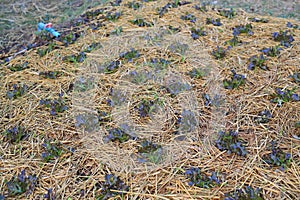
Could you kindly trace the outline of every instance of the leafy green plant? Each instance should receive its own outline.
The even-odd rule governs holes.
[[[246,77],[244,75],[238,74],[233,70],[231,70],[232,74],[232,76],[230,80],[226,79],[223,80],[223,84],[225,89],[234,89],[239,87],[245,84],[245,81]]]
[[[252,29],[252,25],[251,24],[248,24],[244,25],[240,25],[233,28],[233,35],[236,36],[241,35],[239,34],[244,34],[253,35]]]
[[[52,42],[51,44],[50,42],[47,48],[43,48],[43,49],[41,48],[37,49],[37,52],[40,57],[43,57],[44,56],[56,48],[57,46],[55,42]]]
[[[130,51],[120,53],[119,57],[122,59],[127,59],[128,62],[132,62],[134,58],[136,58],[140,57],[140,52],[139,54],[138,50],[136,50],[133,48],[131,48]]]
[[[58,77],[63,75],[64,73],[60,71],[42,71],[44,72],[40,72],[39,75],[40,76],[45,77],[43,78],[56,79]]]
[[[178,80],[174,80],[176,81],[171,81],[166,83],[166,88],[167,90],[173,97],[184,91],[190,90],[191,88],[191,86],[187,83],[183,83],[185,82]]]
[[[185,74],[189,75],[191,78],[200,79],[198,78],[203,78],[207,73],[206,71],[201,68],[194,68]]]
[[[225,45],[229,45],[231,47],[238,46],[236,45],[242,44],[242,41],[238,39],[237,35],[236,37],[235,35],[232,39],[228,40],[223,44]]]
[[[105,18],[110,21],[114,21],[114,22],[118,20],[121,16],[121,12],[115,12],[114,14],[110,12],[107,13]]]
[[[257,123],[268,123],[269,121],[272,117],[272,115],[270,111],[268,110],[264,110],[260,112],[257,117],[254,118]]]
[[[226,55],[226,50],[222,47],[217,46],[217,49],[212,51],[212,55],[216,58],[214,59],[221,59],[225,57]]]
[[[279,55],[281,50],[283,49],[278,46],[273,46],[275,47],[265,48],[260,51],[262,52],[266,55],[269,56],[274,57]]]
[[[213,106],[218,107],[225,102],[224,101],[224,100],[221,95],[217,94],[212,97],[211,97],[207,94],[203,94],[202,96],[205,102],[205,106]]]
[[[211,176],[207,176],[206,174],[202,173],[201,172],[200,168],[191,167],[191,168],[186,170],[185,173],[185,174],[189,180],[188,185],[191,186],[195,185],[196,186],[202,188],[210,188],[221,183],[220,179],[217,177],[217,173],[216,172],[212,172]]]
[[[218,9],[218,11],[219,15],[223,16],[227,18],[231,19],[238,14],[236,13],[235,9],[231,8],[229,9]]]
[[[193,23],[197,22],[196,21],[196,17],[193,15],[189,13],[185,14],[187,15],[183,15],[179,18],[183,20],[188,20]]]
[[[111,90],[109,94],[111,97],[111,99],[107,99],[107,101],[108,105],[113,106],[118,106],[122,104],[127,98],[127,97],[126,93],[121,90],[114,90],[112,87]]]
[[[200,36],[206,36],[207,34],[203,29],[205,28],[202,27],[198,29],[197,29],[193,27],[192,29],[191,27],[191,35],[194,40],[199,39]]]
[[[2,133],[2,134],[7,141],[11,143],[17,143],[21,141],[23,139],[27,137],[28,137],[29,132],[23,127],[19,126],[15,126],[12,128],[8,129]]]
[[[80,36],[78,33],[73,33],[71,32],[65,35],[61,36],[60,41],[62,41],[66,47],[70,45],[71,44],[75,43],[76,41]]]
[[[101,43],[97,42],[94,42],[91,44],[83,50],[83,52],[88,53],[93,52],[91,51],[96,50],[102,47]]]
[[[177,120],[178,131],[182,132],[180,133],[185,133],[189,132],[194,131],[197,126],[198,125],[196,116],[194,112],[193,111],[184,109],[181,113]]]
[[[55,194],[53,193],[53,189],[51,188],[49,189],[47,189],[47,193],[45,195],[44,193],[44,198],[48,200],[55,200]]]
[[[285,47],[289,47],[291,46],[293,41],[294,41],[294,39],[292,35],[293,34],[289,34],[289,31],[282,31],[278,32],[274,32],[272,35],[273,40],[276,41],[280,42],[280,46],[281,45]]]
[[[63,151],[60,144],[58,143],[52,143],[49,141],[45,141],[42,145],[46,151],[47,152],[43,152],[41,156],[45,162],[49,162],[51,160],[56,159],[60,157],[62,155]]]
[[[138,2],[132,1],[134,2],[129,2],[127,5],[128,7],[133,9],[136,10],[142,7],[142,4]]]
[[[250,186],[244,186],[243,188],[235,190],[225,194],[225,196],[224,200],[264,200],[264,198],[261,189],[258,188],[254,189]]]
[[[27,61],[21,64],[12,65],[7,68],[14,72],[19,71],[21,71],[30,67],[28,67],[28,62]]]
[[[79,92],[85,92],[90,90],[94,88],[95,86],[95,82],[93,77],[84,77],[82,76],[80,77],[75,81],[74,86],[74,91]]]
[[[101,189],[101,193],[95,198],[98,200],[107,200],[118,195],[123,195],[124,193],[124,192],[129,190],[129,187],[126,185],[124,183],[120,178],[112,174],[106,174],[104,178],[106,180],[97,185],[99,185]],[[112,190],[116,190],[116,191],[112,191]],[[116,192],[117,190],[119,192]]]
[[[119,36],[123,31],[122,26],[118,26],[120,27],[116,27],[111,33],[111,35],[115,35]]]
[[[53,115],[57,115],[57,113],[61,113],[67,110],[68,108],[69,107],[65,105],[65,101],[63,97],[63,93],[58,94],[59,98],[53,100],[47,99],[41,99],[40,101],[40,105],[44,105],[45,107],[50,108],[50,114]]]
[[[277,103],[277,106],[280,107],[283,105],[281,104],[291,101],[299,101],[299,95],[295,93],[295,89],[290,90],[285,88],[286,89],[275,88],[276,93],[271,95],[272,97],[271,102],[276,103]]]
[[[297,72],[294,73],[288,77],[291,78],[292,78],[293,81],[297,83],[300,83],[300,74]]]
[[[219,135],[217,141],[216,139],[216,144],[215,144],[218,149],[222,151],[226,150],[228,154],[235,153],[240,156],[246,156],[247,154],[247,152],[244,146],[245,142],[238,138],[238,132],[236,132],[231,130],[227,132],[223,131],[219,131]]]
[[[108,135],[103,138],[104,142],[108,142],[110,141],[114,142],[115,141],[119,141],[121,143],[125,142],[131,139],[135,139],[133,137],[128,134],[121,128],[113,128],[108,131]]]
[[[143,18],[137,18],[133,20],[128,21],[135,25],[138,25],[140,27],[152,27],[154,24],[150,22],[145,21]]]
[[[111,74],[117,72],[120,66],[121,66],[121,62],[118,60],[114,61],[112,61],[107,63],[101,64],[103,65],[98,66],[98,72],[100,73]]]
[[[139,162],[149,162],[157,164],[158,163],[162,160],[162,146],[157,144],[155,144],[146,140],[143,140],[140,144],[140,145],[138,149],[138,153],[140,157],[138,159]]]
[[[215,20],[211,18],[206,18],[206,24],[213,24],[215,26],[221,26],[222,25],[221,20],[220,18],[215,19]]]
[[[259,57],[257,56],[256,55],[249,58],[249,63],[248,68],[249,70],[253,70],[257,67],[262,68],[260,69],[267,70],[268,68],[266,64],[265,65],[266,60],[266,56],[265,58],[262,53]]]
[[[79,54],[75,54],[63,57],[62,60],[67,62],[74,63],[79,63],[84,62],[84,61],[86,58],[86,53],[84,52],[80,52]]]
[[[37,177],[35,175],[31,176],[33,175],[26,176],[25,174],[25,170],[22,170],[18,176],[17,177],[13,177],[12,180],[8,181],[6,184],[8,191],[8,195],[11,196],[17,196],[22,194],[26,192],[28,194],[32,193],[35,187],[37,181]]]
[[[277,147],[276,143],[273,141],[271,141],[271,153],[264,155],[262,158],[266,163],[272,166],[276,166],[281,168],[280,169],[284,171],[285,170],[286,170],[288,166],[289,168],[292,158],[290,153],[285,153],[281,148]]]
[[[207,6],[208,4],[204,2],[200,5],[198,5],[192,6],[197,10],[203,12],[207,12],[208,10]]]
[[[24,84],[20,85],[14,84],[13,86],[13,90],[11,90],[7,91],[7,97],[10,99],[15,99],[24,95],[28,90],[28,86]]]

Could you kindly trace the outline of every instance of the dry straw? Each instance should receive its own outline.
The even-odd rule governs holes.
[[[254,55],[259,55],[261,49],[279,44],[272,39],[272,33],[287,29],[287,19],[258,16],[238,10],[236,16],[231,19],[219,15],[217,9],[208,8],[206,12],[197,11],[193,6],[201,4],[194,3],[171,8],[160,18],[157,14],[157,9],[166,5],[167,1],[142,2],[143,6],[139,9],[135,10],[126,6],[129,1],[123,1],[120,6],[103,5],[113,13],[120,10],[122,16],[116,21],[105,20],[105,13],[76,28],[64,27],[66,32],[77,32],[83,35],[75,42],[66,47],[60,42],[56,41],[58,47],[41,58],[37,53],[37,49],[32,49],[2,65],[0,69],[0,91],[1,95],[0,128],[1,132],[18,125],[25,127],[30,136],[16,144],[11,144],[1,134],[0,157],[0,192],[6,195],[8,191],[5,183],[25,169],[27,174],[35,174],[39,179],[32,193],[26,196],[9,197],[6,199],[41,199],[48,189],[52,187],[57,199],[96,199],[102,190],[96,184],[104,181],[104,175],[112,173],[121,178],[130,188],[121,199],[222,199],[226,193],[246,185],[261,189],[265,199],[297,199],[300,195],[300,142],[292,136],[300,135],[294,124],[300,120],[300,109],[299,102],[290,101],[279,107],[269,101],[276,88],[296,88],[295,93],[300,94],[299,83],[293,81],[289,76],[299,71],[300,31],[292,28],[294,41],[291,46],[280,51],[280,55],[275,57],[267,57],[268,70],[257,69],[248,71],[249,58]],[[138,140],[130,140],[124,143],[112,142],[106,143],[102,140],[108,133],[107,128],[122,126],[128,124],[132,136],[149,140],[163,146],[162,160],[156,164],[146,164],[137,161]],[[220,130],[238,130],[240,138],[247,141],[247,158],[219,151],[214,144]],[[203,173],[208,175],[213,171],[219,172],[222,176],[223,181],[221,185],[206,189],[188,185],[188,180],[183,173],[190,167],[199,167]],[[217,61],[210,53],[218,46],[227,47],[223,44],[232,38],[232,27],[249,24],[253,26],[253,35],[242,34],[238,37],[243,43],[228,50],[226,57]],[[272,140],[276,140],[282,150],[291,154],[292,158],[291,164],[284,172],[277,167],[270,167],[262,158],[270,152],[269,146]],[[151,117],[141,119],[134,108],[142,98],[154,99],[155,95],[164,101]],[[137,50],[141,55],[130,63],[123,59],[120,67],[115,73],[107,74],[98,71],[105,64],[119,59],[119,53],[130,51],[130,47]],[[188,110],[194,113],[194,123],[189,131],[182,131],[185,137],[180,139],[174,134],[178,113]],[[50,115],[49,110],[40,104],[40,99],[55,99],[63,91],[68,110],[55,116]],[[49,140],[53,144],[59,143],[64,153],[58,158],[45,163],[40,156],[44,150],[42,144]],[[224,89],[222,81],[229,78],[233,67],[237,73],[246,75],[245,85],[233,90]],[[74,63],[63,61],[64,56],[77,55],[93,43],[100,43],[101,47],[87,53],[84,62]],[[155,74],[147,82],[137,84],[130,81],[129,74],[133,70]],[[13,99],[7,98],[7,91],[12,90],[13,84],[26,84],[29,88],[23,96]],[[177,81],[190,85],[191,89],[183,91],[173,97],[163,86],[168,86]],[[121,91],[126,99],[117,106],[110,107],[106,101],[111,97],[111,87],[115,91]],[[170,61],[166,68],[156,72],[150,65],[149,60],[162,58]],[[220,104],[216,106],[206,106],[202,94],[220,95]],[[273,116],[268,123],[257,123],[254,119],[262,110],[269,110]],[[76,127],[76,118],[80,113],[91,116],[89,127]],[[191,37],[191,27],[203,27],[207,35],[195,40]],[[38,75],[43,71],[60,71],[64,74],[55,79],[44,78]],[[195,79],[186,74],[195,67],[205,71],[203,78]],[[150,23],[153,23],[152,27],[139,27],[128,21],[141,18]],[[102,123],[97,121],[98,110],[111,114],[109,120]],[[14,73],[9,67],[28,62],[28,68]],[[222,26],[206,25],[206,18],[221,19]],[[80,80],[90,81],[89,89],[79,91]],[[179,18],[189,13],[196,17],[195,23]],[[269,19],[268,23],[250,22],[252,17]],[[118,27],[122,27],[123,32],[118,35],[109,34]],[[170,25],[181,30],[177,33],[171,33],[167,30]],[[92,30],[89,25],[103,23],[99,29]],[[300,23],[296,21],[289,20],[293,24]],[[46,48],[47,44],[36,48]],[[73,154],[70,148],[76,149]]]

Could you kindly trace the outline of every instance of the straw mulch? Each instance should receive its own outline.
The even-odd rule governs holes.
[[[42,41],[38,36],[32,39],[40,45],[12,58],[9,62],[2,63],[0,70],[0,83],[1,103],[0,128],[1,132],[16,126],[25,127],[28,136],[17,143],[11,143],[2,133],[0,149],[0,193],[10,199],[42,199],[51,187],[56,199],[95,199],[103,190],[98,185],[104,181],[104,176],[111,173],[119,177],[130,188],[119,199],[224,199],[224,194],[247,185],[256,188],[261,188],[264,199],[297,199],[300,195],[300,153],[299,130],[295,125],[300,119],[300,108],[299,101],[288,101],[280,107],[270,101],[277,88],[295,89],[295,93],[300,94],[299,84],[289,76],[297,72],[300,73],[300,29],[285,27],[288,21],[284,19],[251,15],[239,10],[232,19],[219,15],[217,10],[210,8],[205,12],[194,9],[194,3],[171,8],[160,18],[156,10],[166,5],[167,1],[140,2],[143,6],[137,10],[127,7],[128,1],[123,1],[120,6],[103,5],[90,11],[105,7],[104,12],[75,27],[75,21],[55,27],[63,35],[77,32],[81,36],[72,44],[64,46],[63,41],[55,40],[56,48],[40,58],[36,50],[46,48],[50,42]],[[249,57],[261,54],[260,50],[280,44],[272,39],[272,33],[288,30],[293,34],[294,40],[291,46],[281,50],[279,56],[267,57],[268,70],[259,69],[248,70]],[[246,141],[247,156],[243,157],[220,150],[214,145],[220,131],[237,130],[240,138]],[[223,183],[207,189],[188,185],[189,180],[183,172],[191,167],[199,167],[203,173],[209,176],[213,170],[220,174]],[[15,197],[9,196],[6,182],[11,180],[25,169],[27,175],[37,175],[37,182],[32,192]],[[242,43],[228,50],[224,59],[215,59],[211,52],[219,46],[226,48],[225,42],[232,38],[233,27],[252,23],[253,35],[242,34],[238,36]],[[145,139],[162,146],[161,161],[156,163],[139,162],[137,157],[140,141]],[[291,154],[292,160],[286,170],[280,170],[278,166],[270,166],[261,158],[270,153],[271,141],[275,141],[284,152]],[[61,92],[69,109],[53,116],[48,108],[40,104],[40,99],[56,99]],[[141,118],[135,108],[142,99],[154,99],[159,98],[162,102],[149,117]],[[108,134],[108,128],[124,127],[129,135],[139,139],[132,139],[123,143],[102,141]],[[245,84],[233,90],[224,89],[222,81],[231,77],[231,69],[246,76]],[[46,140],[58,145],[64,152],[58,157],[45,162],[40,155],[46,150],[42,145]],[[66,62],[64,56],[77,55],[93,43],[100,43],[101,47],[86,53],[84,62]],[[11,99],[7,98],[7,91],[13,90],[13,84],[25,84],[29,87],[23,96]],[[188,84],[192,87],[172,96],[166,88],[178,82]],[[176,123],[180,114],[187,110],[193,113],[192,122],[185,127]],[[121,59],[121,66],[113,73],[103,73],[104,64]],[[129,51],[132,47],[141,54],[130,62],[126,59],[118,57],[120,53]],[[156,58],[171,61],[164,69],[155,70],[149,61]],[[258,123],[254,120],[262,110],[269,110],[272,116],[267,123]],[[216,106],[206,106],[203,94],[211,96],[220,95],[220,104]],[[148,81],[134,82],[130,73],[134,70],[140,73],[150,74]],[[191,27],[199,28],[203,27],[207,34],[195,40],[191,37]],[[195,67],[205,71],[202,78],[191,78],[187,73]],[[128,21],[141,18],[154,25],[150,27],[139,27]],[[55,79],[46,78],[38,74],[46,71],[58,71],[63,73]],[[108,12],[114,13],[120,11],[121,17],[113,22],[105,18]],[[222,27],[206,23],[206,18],[221,19]],[[26,69],[14,72],[8,68],[28,62]],[[110,114],[109,119],[99,121],[98,115],[101,110]],[[180,18],[189,13],[196,17],[195,23]],[[84,124],[78,125],[78,115],[91,117]],[[269,19],[269,23],[251,22],[252,17]],[[109,34],[119,27],[124,31],[117,35]],[[169,25],[181,30],[174,33],[169,30]],[[107,99],[112,99],[115,105],[109,107]],[[90,27],[101,24],[96,30]],[[289,20],[293,25],[300,22]],[[180,134],[173,134],[177,128]],[[83,84],[86,89],[79,89]]]

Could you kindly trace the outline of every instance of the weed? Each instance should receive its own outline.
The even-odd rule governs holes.
[[[282,152],[284,151],[275,145],[277,144],[273,141],[271,141],[271,150],[272,152],[268,154],[263,156],[262,159],[267,163],[272,166],[276,166],[280,167],[281,170],[286,170],[289,165],[290,167],[290,165],[292,158],[290,153],[288,153]]]
[[[67,110],[68,108],[65,104],[65,102],[63,98],[63,93],[60,93],[58,96],[60,97],[57,99],[52,100],[52,101],[48,99],[41,99],[40,101],[40,105],[44,105],[48,108],[50,108],[50,114],[54,116],[55,115],[57,115],[57,113],[61,113]]]
[[[24,84],[23,85],[19,85],[15,84],[13,86],[13,90],[11,90],[7,91],[7,97],[10,99],[15,99],[20,97],[24,95],[28,90],[28,86]]]
[[[285,47],[289,47],[293,44],[291,44],[294,40],[293,36],[290,33],[289,35],[289,31],[282,31],[278,32],[274,32],[272,35],[273,40],[276,41],[280,42],[280,45]]]
[[[70,33],[65,35],[60,38],[60,41],[62,41],[66,47],[70,45],[71,44],[75,43],[76,41],[80,36],[78,33],[74,33],[70,32]]]
[[[191,167],[191,168],[186,170],[185,173],[185,174],[190,181],[188,183],[189,186],[193,186],[194,185],[201,188],[210,188],[216,185],[219,185],[221,182],[217,176],[217,174],[216,172],[212,172],[211,176],[208,176],[202,173],[201,172],[200,168]]]
[[[259,57],[255,55],[249,58],[249,62],[248,69],[250,70],[254,70],[256,66],[257,67],[258,67],[264,70],[268,70],[268,68],[266,64],[265,63],[266,59],[267,61],[266,57],[262,56],[264,55],[262,53]]]
[[[44,56],[55,49],[56,47],[57,49],[57,46],[55,42],[51,42],[53,43],[49,43],[48,47],[43,49],[39,48],[41,49],[37,49],[37,52],[40,57],[43,57]]]
[[[212,51],[212,55],[216,58],[214,59],[221,59],[225,57],[226,55],[226,50],[222,47],[217,46],[217,49]]]
[[[260,51],[262,52],[266,55],[272,57],[278,56],[279,55],[281,50],[284,50],[278,46],[273,46],[275,47],[265,48]]]
[[[262,193],[261,189],[258,188],[254,189],[250,186],[244,186],[243,188],[234,190],[235,191],[230,192],[225,194],[225,196],[224,200],[263,200],[264,198],[262,194]]]
[[[115,90],[111,88],[109,95],[112,96],[110,97],[112,98],[107,100],[108,105],[113,106],[118,106],[122,104],[127,98],[127,97],[126,93],[121,90]]]
[[[133,9],[136,10],[142,7],[142,4],[138,2],[132,1],[134,2],[129,2],[127,5],[128,7]]]
[[[89,132],[94,131],[96,129],[99,122],[98,116],[94,114],[90,113],[82,113],[84,114],[80,114],[75,117],[76,122],[75,123],[75,127],[77,128],[84,127],[85,131]]]
[[[148,117],[149,117],[149,115],[153,110],[154,108],[155,110],[156,104],[155,106],[155,101],[152,100],[142,99],[139,104],[134,108],[137,109],[139,113],[139,117],[143,118]]]
[[[41,156],[43,158],[44,162],[49,162],[51,160],[59,158],[63,152],[63,151],[60,144],[59,143],[55,144],[56,143],[51,143],[48,141],[47,141],[42,144],[42,145],[46,151],[47,152],[43,152]]]
[[[121,65],[121,62],[117,60],[116,61],[112,61],[108,63],[104,63],[103,65],[98,66],[98,72],[101,73],[110,74],[114,73],[118,70]]]
[[[294,73],[288,77],[291,78],[292,78],[293,81],[297,83],[300,83],[300,74],[297,72]]]
[[[101,193],[95,198],[98,200],[107,200],[118,195],[122,195],[125,193],[121,191],[128,191],[129,189],[130,188],[126,185],[124,183],[120,178],[112,174],[106,174],[104,178],[106,180],[98,185],[101,187]],[[119,192],[113,191],[111,190],[116,190]]]
[[[196,21],[196,17],[193,15],[188,13],[185,15],[183,15],[179,18],[183,20],[188,20],[193,23],[197,22]]]
[[[63,57],[62,60],[67,62],[74,63],[79,63],[84,62],[85,58],[86,60],[86,56],[85,52],[80,52],[79,54],[75,55],[71,55]]]
[[[218,11],[219,15],[223,16],[227,18],[231,19],[238,14],[236,13],[235,9],[231,8],[229,9],[219,9]]]
[[[128,62],[132,62],[134,58],[136,58],[140,57],[140,52],[139,54],[138,50],[136,50],[133,48],[131,48],[130,51],[121,53],[119,56],[119,57],[123,59],[127,59]]]
[[[27,132],[24,127],[19,126],[15,126],[12,128],[8,129],[4,132],[2,134],[7,141],[11,143],[17,143],[21,141],[23,139],[29,136],[28,130]]]
[[[144,162],[159,163],[162,159],[162,149],[161,145],[158,145],[153,143],[146,140],[143,140],[140,144],[139,148],[138,149],[138,154],[141,156],[138,159],[139,162]]]
[[[295,89],[290,90],[288,89],[283,89],[277,88],[275,89],[276,93],[271,95],[272,97],[271,102],[276,103],[277,103],[277,106],[280,107],[283,105],[281,104],[291,101],[299,101],[299,95],[295,93],[294,94]]]
[[[121,143],[125,142],[131,139],[135,139],[133,137],[128,134],[121,128],[111,128],[108,132],[109,134],[103,138],[104,142],[106,142],[106,143],[110,141],[114,142],[115,141],[119,141]]]
[[[208,11],[207,4],[206,3],[202,3],[202,5],[198,5],[192,6],[197,10],[203,12],[207,12]]]
[[[74,91],[79,92],[85,92],[90,90],[94,88],[95,86],[95,82],[93,77],[85,77],[81,76],[80,78],[79,76],[79,79],[75,81],[74,87]]]
[[[180,117],[178,117],[177,124],[178,122],[179,129],[178,131],[186,133],[189,132],[194,131],[197,126],[198,125],[197,120],[195,113],[189,110],[184,109],[182,112]]]
[[[122,26],[118,26],[120,27],[116,27],[111,33],[111,35],[115,35],[119,36],[123,31]]]
[[[116,12],[113,14],[110,12],[108,12],[106,16],[106,18],[107,20],[115,22],[116,21],[121,17],[121,12]]]
[[[239,34],[244,34],[253,35],[252,29],[252,25],[251,24],[248,24],[244,25],[240,25],[233,28],[233,35],[236,36],[241,35]]]
[[[169,93],[173,96],[175,96],[184,91],[190,90],[191,88],[191,86],[187,83],[185,83],[179,80],[175,80],[175,81],[168,82],[166,88]]]
[[[7,68],[14,72],[19,71],[21,71],[30,67],[28,67],[28,62],[27,61],[21,64],[18,64],[10,66]]]
[[[138,25],[140,27],[152,27],[154,24],[150,22],[145,21],[143,18],[137,18],[133,20],[128,21],[135,25]]]
[[[45,72],[41,72],[40,71],[39,76],[45,77],[43,78],[56,79],[58,77],[63,75],[63,72],[57,71],[43,71]]]
[[[221,26],[222,24],[220,18],[215,19],[215,20],[211,18],[206,18],[206,24],[213,24],[215,26]]]
[[[206,71],[200,68],[193,68],[193,69],[185,74],[189,75],[191,78],[200,79],[198,78],[203,78],[207,73]]]
[[[272,117],[272,115],[270,111],[268,110],[264,110],[260,112],[257,117],[254,118],[254,120],[258,123],[268,123],[269,121]]]
[[[198,29],[194,28],[191,28],[191,35],[194,40],[199,39],[200,36],[206,36],[207,34],[203,29],[205,28],[202,27]]]
[[[22,194],[26,192],[28,194],[32,193],[35,187],[37,181],[37,177],[35,175],[31,176],[33,175],[26,176],[25,174],[25,170],[22,170],[19,175],[6,183],[6,185],[8,189],[8,195],[11,196],[16,196]]]
[[[244,75],[238,74],[233,70],[231,70],[232,74],[232,76],[230,80],[226,79],[223,80],[223,84],[225,89],[234,89],[239,87],[240,86],[245,84],[245,81],[246,77]]]
[[[227,132],[221,131],[219,132],[219,136],[217,140],[216,141],[216,146],[219,150],[223,151],[226,150],[228,154],[235,153],[240,156],[246,156],[247,154],[247,152],[244,146],[244,142],[238,138],[238,133],[234,131],[231,130]]]
[[[224,99],[222,99],[221,95],[216,94],[216,96],[215,94],[213,98],[212,98],[207,94],[203,94],[202,96],[205,101],[205,103],[204,101],[205,106],[214,106],[218,107],[222,104],[224,103]]]
[[[55,194],[53,193],[53,189],[51,188],[49,189],[47,189],[47,193],[45,195],[44,193],[44,198],[48,200],[55,200]]]

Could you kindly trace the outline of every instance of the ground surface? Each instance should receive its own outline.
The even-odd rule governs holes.
[[[0,53],[5,52],[20,50],[28,45],[32,39],[32,35],[36,31],[37,23],[42,21],[51,22],[54,24],[61,23],[76,18],[88,8],[101,4],[108,0],[90,0],[86,1],[80,0],[67,0],[57,1],[47,0],[43,1],[21,0],[2,0],[0,4]],[[250,13],[257,13],[263,15],[267,15],[286,18],[291,18],[300,20],[300,2],[296,0],[254,0],[256,1],[242,0],[237,1],[233,0],[219,0],[217,1],[201,1],[214,5],[219,8],[241,8]]]
[[[83,12],[96,1],[43,2],[31,1],[21,3],[9,1],[5,6],[11,6],[13,12],[3,11],[3,17],[13,13],[14,18],[2,18],[6,23],[2,23],[3,45],[0,74],[0,199],[110,199],[226,199],[292,199],[297,199],[300,194],[300,84],[300,35],[300,21],[248,13],[239,9],[233,10],[216,8],[211,4],[206,7],[196,2],[185,4],[179,1],[139,1],[140,4],[129,4],[133,1],[124,1],[119,5],[115,2]],[[283,16],[285,10],[293,9],[287,16],[298,18],[299,4],[284,1],[280,7],[276,0],[271,5],[264,1],[258,1],[248,7],[241,3],[242,7],[251,11]],[[53,23],[62,36],[54,39],[47,32],[33,33],[39,20]],[[32,46],[25,51],[16,55],[21,48],[19,44]],[[219,6],[226,2],[215,1]],[[79,10],[70,12],[72,7]]]

